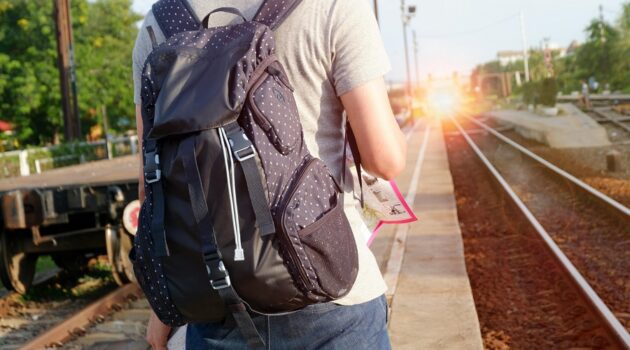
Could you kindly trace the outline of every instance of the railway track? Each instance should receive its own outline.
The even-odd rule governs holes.
[[[21,295],[17,293],[6,291],[0,298],[0,350],[18,349],[26,343],[67,318],[107,292],[115,288],[110,272],[105,270],[90,269],[85,276],[78,277],[55,268],[39,276],[27,294]]]
[[[590,114],[594,120],[601,124],[611,124],[618,128],[622,130],[628,135],[630,135],[630,116],[625,116],[616,112],[610,107],[595,107]]]
[[[147,344],[143,340],[146,329],[146,321],[149,315],[149,306],[137,285],[133,284],[128,284],[118,288],[67,317],[62,321],[20,347],[23,350],[33,350],[62,347],[66,349],[112,349],[116,348],[127,349],[147,349]]]
[[[471,217],[463,231],[476,232],[476,230],[505,231],[506,235],[496,238],[506,245],[507,256],[497,255],[499,269],[509,268],[504,282],[524,292],[545,294],[533,299],[521,300],[522,307],[532,312],[523,322],[529,322],[545,314],[550,318],[547,322],[539,319],[538,324],[565,334],[573,334],[575,342],[571,342],[571,337],[558,337],[571,347],[587,346],[624,349],[630,347],[630,337],[627,330],[630,326],[630,302],[628,298],[630,287],[630,259],[628,246],[630,237],[630,210],[541,158],[484,124],[471,118],[468,122],[485,131],[488,136],[478,133],[473,137],[453,118],[452,122],[463,138],[459,140],[458,147],[469,146],[468,157],[476,156],[493,177],[499,186],[478,195],[483,196],[500,188],[502,195],[495,202],[509,201],[510,210],[503,204],[495,204],[492,210],[496,216],[505,218],[504,226],[488,227],[499,223],[488,217],[483,221],[484,212],[480,211],[477,217]],[[474,258],[469,263],[472,283],[475,284],[475,273],[485,275]],[[526,307],[542,302],[545,311],[542,315]],[[556,311],[569,308],[576,315],[570,320]],[[483,276],[477,281],[488,290],[493,290],[493,281],[485,281]],[[497,254],[479,246],[483,256]],[[487,305],[478,305],[483,319],[484,310],[493,309]],[[462,162],[471,162],[456,153],[449,153]],[[483,210],[473,207],[459,208],[470,211]],[[508,300],[511,290],[503,290],[504,296]],[[588,333],[574,331],[582,328],[592,331]],[[577,299],[573,302],[567,302],[567,295]],[[559,336],[552,332],[544,340]],[[536,332],[522,331],[535,338]],[[514,279],[526,279],[526,286]],[[514,299],[528,298],[515,293]],[[484,300],[483,296],[475,296],[475,300]],[[469,242],[479,242],[474,236]],[[534,252],[544,247],[546,252]],[[511,218],[520,215],[519,221]],[[567,291],[558,290],[559,285]],[[492,299],[490,306],[498,301]],[[453,172],[457,179],[457,168]],[[478,191],[475,187],[467,191]]]

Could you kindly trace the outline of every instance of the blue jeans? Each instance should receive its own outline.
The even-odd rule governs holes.
[[[386,298],[382,296],[365,303],[351,306],[345,306],[329,303],[311,305],[297,312],[280,316],[254,316],[253,320],[266,345],[266,349],[275,350],[336,349],[381,350],[391,350],[386,324],[387,310]],[[246,342],[231,318],[227,318],[224,323],[189,324],[187,329],[186,342],[186,349],[195,350],[208,349],[249,350]]]

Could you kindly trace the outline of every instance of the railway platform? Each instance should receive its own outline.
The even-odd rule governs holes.
[[[409,135],[407,168],[397,182],[419,219],[417,222],[406,225],[392,225],[378,235],[372,246],[389,287],[388,296],[391,308],[389,325],[393,349],[483,349],[479,322],[465,265],[462,239],[457,216],[453,183],[450,172],[440,120],[420,120]]]
[[[594,120],[575,106],[571,104],[558,104],[563,114],[556,116],[542,116],[529,111],[503,110],[494,111],[487,113],[490,117],[496,120],[501,124],[512,127],[522,136],[548,145],[553,148],[566,148],[599,147],[610,146],[611,144],[605,128],[600,125]]]

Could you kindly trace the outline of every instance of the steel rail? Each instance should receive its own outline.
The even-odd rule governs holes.
[[[121,304],[131,296],[140,297],[142,294],[139,288],[136,284],[128,284],[117,289],[79,311],[64,321],[41,334],[20,348],[22,350],[37,350],[55,346],[61,345],[73,337],[77,330],[83,331],[93,322],[100,317],[110,314],[115,311],[117,305]]]
[[[614,118],[607,114],[607,111],[603,111],[605,110],[601,108],[593,108],[593,113],[594,113],[601,117],[605,119],[604,122],[609,122],[613,124],[619,128],[624,130],[626,133],[630,133],[630,127],[627,125],[623,124],[621,118]]]
[[[536,218],[499,172],[491,163],[460,124],[452,116],[451,119],[464,138],[475,153],[525,216],[545,243],[554,256],[568,273],[573,281],[587,299],[609,329],[624,348],[630,348],[630,335],[623,326],[576,268],[553,240],[549,234]]]
[[[577,186],[588,192],[630,218],[630,208],[627,207],[613,199],[590,186],[574,176],[527,149],[509,138],[483,123],[471,117],[465,116],[471,121],[498,138],[539,163],[575,184]]]

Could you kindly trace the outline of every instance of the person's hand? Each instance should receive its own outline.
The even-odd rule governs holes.
[[[169,335],[171,331],[171,327],[166,325],[160,321],[156,314],[152,310],[150,316],[147,329],[146,340],[153,350],[166,350]]]

